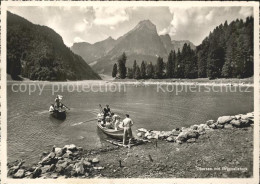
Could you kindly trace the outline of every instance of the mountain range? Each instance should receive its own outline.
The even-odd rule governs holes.
[[[20,76],[34,80],[60,81],[73,80],[101,79],[99,75],[93,71],[91,67],[78,55],[74,54],[64,43],[62,37],[49,27],[34,24],[23,18],[17,15],[7,12],[7,73],[10,74],[13,79],[19,79]]]
[[[159,55],[160,56],[167,60],[167,56],[172,49],[176,51],[180,48],[180,51],[185,43],[190,44],[191,48],[194,49],[196,48],[193,43],[187,40],[175,41],[177,40],[172,40],[168,34],[164,35],[158,35],[156,27],[150,20],[143,20],[138,23],[134,28],[116,40],[110,37],[102,41],[92,44],[86,42],[74,43],[70,50],[79,55],[98,73],[102,73],[111,75],[112,69],[113,64],[117,62],[118,58],[124,51],[127,57],[127,61],[126,66],[132,66],[135,59],[139,65],[143,60],[149,62],[155,63]]]

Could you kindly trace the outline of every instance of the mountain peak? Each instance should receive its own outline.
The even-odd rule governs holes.
[[[106,39],[104,40],[115,40],[110,36]]]
[[[135,30],[139,30],[146,29],[158,32],[156,30],[156,26],[148,19],[146,20],[144,20],[140,21],[134,29]]]

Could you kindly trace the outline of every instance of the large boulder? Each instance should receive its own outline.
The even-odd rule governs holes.
[[[224,128],[229,129],[233,127],[231,124],[226,124],[225,123]]]
[[[219,124],[223,124],[223,125],[228,123],[233,119],[235,118],[231,116],[222,116],[218,118],[217,123]]]
[[[73,153],[69,150],[67,150],[63,156],[63,158],[71,158],[73,155]]]
[[[64,175],[67,175],[65,176],[70,177],[74,175],[74,174],[73,170],[74,166],[73,164],[69,164],[64,170]]]
[[[229,123],[232,124],[234,127],[239,128],[246,127],[250,126],[251,122],[251,120],[249,119],[245,119],[241,118],[240,120],[233,120]]]
[[[65,145],[63,148],[63,149],[72,151],[76,151],[77,149],[77,147],[73,144],[69,144],[71,145]]]
[[[60,148],[56,147],[58,148],[54,148],[54,153],[55,153],[57,157],[61,157],[66,151],[64,150],[66,149]]]
[[[187,132],[182,132],[177,136],[176,140],[182,142],[186,141],[188,139]]]
[[[23,178],[25,175],[25,170],[23,169],[19,169],[13,176],[13,178]]]
[[[207,124],[208,126],[213,124],[214,123],[216,122],[213,120],[209,120],[206,122],[206,126]]]
[[[92,163],[97,164],[95,163],[99,163],[99,159],[97,158],[93,158],[92,161]]]
[[[196,131],[188,131],[187,133],[187,137],[188,139],[193,138],[198,138],[199,137],[199,133]]]
[[[33,178],[35,178],[40,177],[40,176],[42,172],[41,167],[36,167],[33,172],[31,176]]]
[[[10,168],[8,172],[8,174],[9,176],[15,174],[20,168],[24,162],[22,161],[20,162],[16,165]]]
[[[220,124],[218,124],[216,125],[218,129],[223,129],[224,127],[224,125]]]
[[[83,175],[85,170],[84,171],[84,166],[82,161],[81,161],[77,163],[75,163],[74,168],[73,168],[75,172],[79,175]]]
[[[56,163],[57,159],[55,158],[56,154],[53,152],[50,153],[45,157],[42,159],[43,160],[39,162],[39,164],[46,165],[50,165],[54,163]]]
[[[229,123],[235,127],[241,127],[241,120],[238,120],[234,119]]]
[[[178,136],[180,133],[180,131],[178,131],[175,129],[173,129],[172,132],[172,136]]]
[[[192,138],[198,138],[199,134],[197,131],[189,129],[186,129],[186,131],[182,132],[177,136],[176,140],[184,142],[189,139]]]
[[[141,128],[136,131],[141,132],[145,133],[148,132],[146,129],[142,128]]]
[[[69,163],[63,160],[59,160],[56,165],[55,171],[60,174],[63,174],[66,167],[67,167],[68,164]]]
[[[216,124],[215,123],[208,126],[213,129],[217,129],[218,128]]]
[[[200,125],[193,125],[189,128],[193,130],[197,130],[199,126]]]
[[[174,137],[171,137],[171,136],[167,138],[166,141],[170,142],[174,142],[175,141]]]

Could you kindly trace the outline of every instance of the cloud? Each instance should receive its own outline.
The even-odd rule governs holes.
[[[79,37],[75,37],[73,41],[77,43],[80,42],[87,42],[85,40]]]
[[[253,14],[253,8],[251,7],[241,7],[240,11],[238,12],[245,17],[252,16]]]
[[[95,25],[106,26],[114,26],[118,24],[129,20],[129,16],[127,12],[126,13],[126,8],[119,7],[121,8],[115,7],[94,7],[95,14],[95,18],[93,22]]]
[[[172,19],[169,23],[167,27],[161,28],[161,31],[159,31],[159,34],[169,34],[172,39],[181,40],[183,39],[192,41],[196,45],[200,44],[203,39],[217,26],[226,21],[230,22],[237,19],[244,19],[248,16],[252,15],[253,11],[252,7],[185,7],[179,8],[173,7],[169,7],[169,11],[172,15]]]

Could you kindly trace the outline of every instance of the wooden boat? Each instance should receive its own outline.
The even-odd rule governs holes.
[[[51,115],[55,118],[60,119],[58,120],[62,120],[66,119],[66,110],[64,109],[58,109],[60,110],[55,110],[51,111]]]
[[[101,121],[98,121],[97,124],[97,126],[103,133],[112,138],[120,140],[124,140],[123,139],[124,130],[121,128],[117,129],[119,130],[111,129],[107,128],[102,126],[101,123]]]

